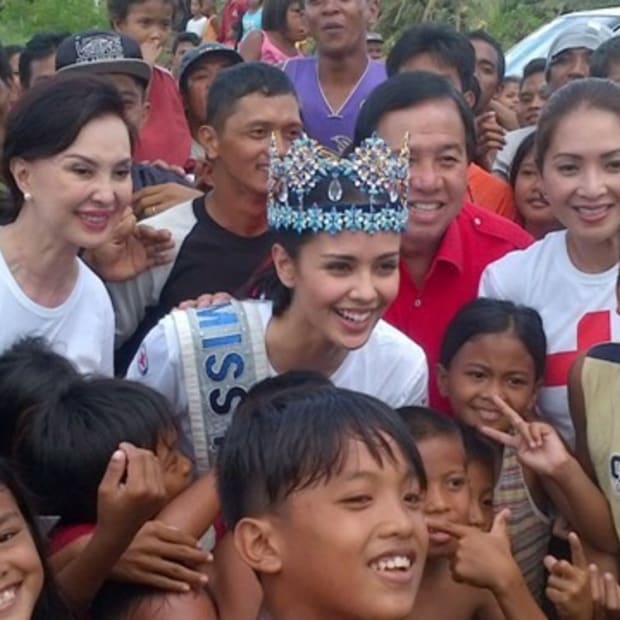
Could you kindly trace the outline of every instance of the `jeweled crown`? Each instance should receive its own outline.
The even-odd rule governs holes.
[[[408,188],[409,158],[408,137],[404,138],[403,147],[395,154],[382,139],[376,136],[366,139],[347,158],[340,158],[327,150],[314,140],[304,135],[293,142],[285,155],[279,155],[276,140],[272,137],[267,214],[270,227],[277,230],[290,230],[299,233],[307,232],[336,234],[343,231],[361,231],[371,234],[382,231],[403,232],[408,220]]]

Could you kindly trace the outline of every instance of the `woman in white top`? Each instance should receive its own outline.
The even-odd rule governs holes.
[[[209,469],[232,412],[239,399],[254,383],[266,377],[294,369],[318,371],[332,379],[335,384],[376,396],[394,407],[426,403],[427,364],[422,348],[380,319],[383,312],[397,294],[399,282],[398,265],[400,238],[408,217],[406,205],[408,162],[407,155],[394,156],[378,137],[370,140],[345,161],[325,157],[317,143],[304,137],[296,142],[284,158],[272,154],[268,220],[277,237],[272,250],[273,264],[253,290],[267,299],[243,301],[199,310],[176,311],[164,318],[147,336],[128,371],[128,377],[147,383],[167,396],[180,417],[184,438],[193,437],[188,447],[200,470]]]
[[[114,323],[113,309],[105,287],[78,256],[80,250],[94,248],[107,241],[131,198],[131,132],[123,117],[123,102],[115,87],[99,77],[82,75],[63,78],[57,77],[27,93],[10,115],[2,157],[3,175],[11,194],[13,209],[4,215],[4,225],[0,229],[0,352],[25,335],[44,336],[56,351],[71,360],[80,371],[112,374]]]
[[[506,299],[535,308],[542,316],[548,343],[547,368],[540,393],[539,405],[543,415],[551,420],[570,443],[574,440],[566,389],[570,366],[578,355],[598,342],[620,339],[620,319],[616,312],[616,290],[620,219],[620,86],[605,80],[591,78],[573,82],[560,89],[548,102],[539,121],[536,139],[536,159],[542,178],[544,193],[556,218],[567,229],[551,233],[525,250],[513,252],[487,267],[481,278],[480,295]]]

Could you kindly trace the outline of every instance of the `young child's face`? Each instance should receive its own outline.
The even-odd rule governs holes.
[[[411,611],[419,585],[426,555],[428,540],[420,499],[420,486],[411,469],[394,444],[390,442],[396,461],[384,455],[382,465],[376,462],[362,442],[350,439],[342,471],[313,487],[295,492],[283,503],[275,526],[282,544],[281,571],[282,591],[286,591],[292,605],[298,605],[304,618],[340,618],[386,620],[403,618]]]
[[[493,501],[493,493],[495,481],[492,468],[480,460],[469,460],[467,470],[471,499],[469,518],[469,523],[474,526],[479,528],[484,531],[490,531],[494,516]]]
[[[202,14],[202,10],[201,1],[199,0],[191,0],[190,7],[190,11],[192,16],[195,17],[200,17]]]
[[[167,501],[171,501],[175,497],[187,488],[191,481],[191,471],[192,473],[191,461],[180,451],[178,443],[178,435],[176,431],[169,431],[160,437],[156,450],[156,455],[161,465],[165,484]]]
[[[416,442],[426,471],[428,486],[423,502],[425,518],[429,520],[447,523],[467,524],[469,520],[470,504],[470,489],[467,478],[466,459],[463,444],[458,437],[447,435],[441,435]],[[429,527],[429,558],[448,557],[455,551],[456,540],[448,534]]]
[[[173,6],[171,0],[145,0],[141,2],[135,2],[130,5],[125,19],[114,24],[115,28],[121,32],[130,36],[140,45],[150,43],[163,46],[170,34],[173,15]]]
[[[30,619],[43,586],[44,577],[42,564],[29,529],[12,495],[6,487],[0,486],[0,617],[14,619]]]
[[[484,425],[503,430],[510,429],[510,421],[500,413],[492,397],[499,396],[521,415],[527,417],[533,407],[536,395],[537,385],[534,362],[521,340],[509,332],[489,334],[482,334],[465,343],[454,356],[448,369],[440,369],[440,385],[442,393],[449,398],[453,412],[466,424],[478,428]]]
[[[503,85],[497,98],[500,102],[510,109],[516,112],[519,102],[519,82],[510,81],[503,84]]]

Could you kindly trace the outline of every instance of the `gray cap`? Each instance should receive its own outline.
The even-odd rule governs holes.
[[[115,32],[98,30],[91,30],[67,37],[58,48],[56,54],[56,69],[60,72],[80,70],[101,74],[117,73],[133,76],[148,85],[151,77],[151,66],[143,59],[139,45],[129,36]]]
[[[570,49],[583,48],[593,51],[603,43],[614,35],[613,31],[604,24],[595,22],[589,22],[585,24],[580,24],[572,26],[557,36],[551,45],[547,58],[546,70],[548,71],[552,64],[553,59],[558,55],[563,52]]]
[[[198,61],[205,57],[218,55],[226,57],[231,60],[231,65],[237,64],[243,62],[243,57],[231,47],[217,42],[204,42],[198,46],[187,50],[184,54],[181,60],[179,74],[179,83],[183,83],[186,78],[190,68]]]

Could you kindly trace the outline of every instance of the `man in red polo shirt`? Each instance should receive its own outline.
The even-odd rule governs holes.
[[[400,272],[401,282],[399,295],[384,317],[422,346],[428,357],[430,372],[429,396],[432,407],[448,412],[447,402],[441,398],[437,390],[435,372],[441,342],[447,325],[463,304],[477,297],[480,275],[487,265],[512,250],[527,247],[532,241],[531,236],[513,222],[466,201],[468,166],[475,152],[475,129],[473,113],[462,95],[444,77],[426,72],[404,72],[391,77],[372,92],[361,109],[356,128],[355,144],[376,132],[394,148],[400,148],[404,136],[408,134],[411,154],[409,227],[403,238]]]

